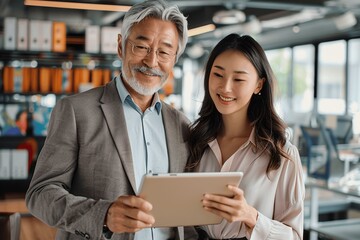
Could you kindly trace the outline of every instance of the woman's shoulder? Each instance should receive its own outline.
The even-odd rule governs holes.
[[[288,140],[286,140],[285,145],[284,143],[283,150],[289,155],[290,159],[288,160],[294,160],[294,158],[299,158],[299,152],[297,147],[292,143]]]

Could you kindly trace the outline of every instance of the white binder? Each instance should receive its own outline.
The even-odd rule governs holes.
[[[6,179],[10,179],[11,175],[10,173],[11,169],[10,165],[11,161],[11,150],[9,149],[0,149],[0,179],[4,180]]]
[[[104,53],[111,54],[115,54],[117,53],[118,41],[118,34],[120,33],[121,29],[117,27],[102,27],[101,32],[101,52]]]
[[[17,49],[20,50],[28,50],[28,20],[26,19],[18,19],[17,30]]]
[[[15,50],[16,48],[16,40],[17,24],[17,19],[14,17],[6,17],[4,20],[4,49],[9,50]]]
[[[89,53],[99,53],[100,51],[100,26],[92,25],[94,26],[90,26],[86,27],[85,36],[85,51]]]
[[[41,36],[42,21],[40,20],[30,20],[29,29],[29,50],[34,51],[38,51],[42,50],[41,43],[42,43]]]
[[[52,22],[50,21],[42,21],[41,26],[42,24],[41,31],[41,50],[46,51],[51,51],[52,49]]]
[[[19,149],[13,149],[12,152],[12,158],[11,160],[12,164],[11,171],[11,175],[12,179],[27,179],[28,177],[28,152],[27,150]]]

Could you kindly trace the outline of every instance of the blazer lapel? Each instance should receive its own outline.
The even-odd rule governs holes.
[[[129,140],[127,131],[125,118],[122,104],[115,85],[115,79],[105,86],[103,95],[100,100],[103,113],[107,124],[109,128],[110,132],[118,153],[128,177],[128,178],[135,193],[136,191],[135,178],[134,173],[133,162]]]
[[[165,104],[163,104],[162,112],[165,131],[168,150],[169,162],[170,167],[170,172],[183,172],[184,168],[183,164],[184,160],[181,159],[184,157],[181,150],[183,145],[185,144],[182,138],[182,134],[180,132],[180,127],[179,119],[175,111],[173,111],[170,107]]]

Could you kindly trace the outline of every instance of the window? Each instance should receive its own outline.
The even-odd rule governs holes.
[[[349,41],[349,48],[348,79],[348,113],[354,116],[353,126],[355,135],[360,133],[360,98],[359,94],[360,90],[360,54],[359,56],[360,48],[360,39],[353,39]]]
[[[313,45],[301,45],[293,48],[294,59],[293,66],[293,72],[292,95],[292,111],[300,113],[311,112],[313,108],[314,104],[314,55],[315,51]]]
[[[346,44],[344,40],[337,41],[327,42],[319,44],[319,64],[318,87],[317,91],[318,95],[318,113],[323,114],[335,114],[340,115],[345,114],[345,90],[345,68]]]
[[[291,48],[283,48],[281,49],[269,50],[265,52],[276,78],[274,91],[275,97],[275,106],[277,111],[279,115],[283,117],[286,112],[290,109],[290,105],[289,86],[290,82],[289,81],[290,77],[291,63]]]

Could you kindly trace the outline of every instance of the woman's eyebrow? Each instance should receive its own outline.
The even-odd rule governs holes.
[[[233,71],[234,73],[239,74],[247,74],[249,73],[245,70],[239,70],[237,71]],[[217,68],[221,70],[225,70],[225,68],[221,66],[217,65],[214,65],[214,68]]]

